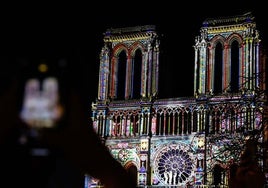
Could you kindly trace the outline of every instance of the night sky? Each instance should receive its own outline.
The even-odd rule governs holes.
[[[110,2],[97,2],[93,5],[88,2],[83,4],[76,3],[62,4],[53,4],[31,5],[2,7],[1,20],[1,54],[0,59],[2,67],[0,73],[6,77],[13,74],[30,76],[34,75],[38,64],[45,63],[49,66],[49,72],[52,74],[60,74],[73,79],[82,88],[90,103],[96,99],[97,95],[97,89],[99,61],[99,55],[103,42],[103,34],[107,29],[119,27],[143,25],[155,25],[159,33],[161,42],[160,47],[160,88],[159,95],[164,98],[171,97],[193,96],[194,40],[195,36],[199,35],[199,30],[203,22],[206,18],[230,16],[243,14],[247,12],[252,12],[255,17],[262,41],[263,46],[267,46],[267,23],[265,20],[266,15],[262,11],[263,4],[257,4],[256,0],[246,4],[232,1],[205,1],[199,2],[191,1],[180,4],[174,1],[168,4],[163,2],[149,1],[144,2],[134,1],[116,2],[117,4]]]

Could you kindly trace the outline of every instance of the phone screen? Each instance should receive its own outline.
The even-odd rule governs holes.
[[[20,112],[20,118],[29,126],[33,128],[52,128],[56,126],[56,122],[62,117],[63,110],[59,102],[59,86],[57,78],[53,77],[47,77],[41,80],[37,78],[31,78],[25,81],[24,92],[22,103],[22,108]]]

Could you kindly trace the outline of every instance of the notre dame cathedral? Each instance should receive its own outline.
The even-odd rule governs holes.
[[[266,57],[260,45],[261,41],[254,18],[250,12],[246,14],[205,20],[200,29],[200,35],[195,37],[194,52],[194,92],[192,97],[172,98],[158,98],[159,82],[159,64],[164,63],[159,61],[160,40],[155,26],[149,25],[122,28],[108,29],[104,34],[104,44],[100,54],[98,93],[98,98],[92,105],[92,117],[94,129],[109,149],[111,153],[134,178],[138,187],[183,187],[187,185],[194,187],[205,185],[218,185],[222,187],[228,187],[229,173],[229,165],[235,162],[239,164],[239,158],[247,139],[254,138],[259,143],[256,155],[260,155],[258,161],[263,170],[267,173],[267,144],[268,134],[266,106],[265,67]],[[86,175],[85,181],[86,187],[93,187],[99,185],[98,181]]]

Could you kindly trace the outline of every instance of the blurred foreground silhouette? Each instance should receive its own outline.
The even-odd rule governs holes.
[[[62,97],[60,102],[63,111],[62,116],[56,123],[55,128],[45,128],[47,127],[38,128],[30,126],[19,118],[20,109],[22,105],[21,101],[21,94],[22,90],[19,86],[18,78],[14,78],[6,88],[1,90],[0,101],[1,127],[0,133],[1,155],[1,167],[2,173],[1,180],[1,184],[8,187],[47,188],[75,188],[84,187],[84,175],[87,174],[98,179],[108,188],[127,188],[136,187],[123,167],[112,157],[107,148],[103,145],[91,126],[90,109],[86,109],[85,100],[75,82],[65,83],[67,86],[64,91],[65,97]]]
[[[246,147],[242,154],[241,153],[240,164],[238,165],[233,165],[234,169],[231,170],[235,171],[230,175],[232,175],[230,183],[230,188],[264,188],[265,186],[265,177],[264,173],[258,163],[256,156],[257,151],[257,147],[255,141],[253,140],[248,140],[246,144]]]

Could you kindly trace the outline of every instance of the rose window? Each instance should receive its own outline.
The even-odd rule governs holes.
[[[121,149],[118,153],[118,157],[120,161],[121,160],[123,162],[127,160],[129,156],[129,152],[125,149]]]
[[[157,154],[155,162],[155,171],[156,175],[163,184],[168,185],[178,185],[185,184],[190,179],[193,174],[194,165],[191,157],[192,155],[191,154],[186,147],[179,145],[176,144],[172,145],[166,146]]]

